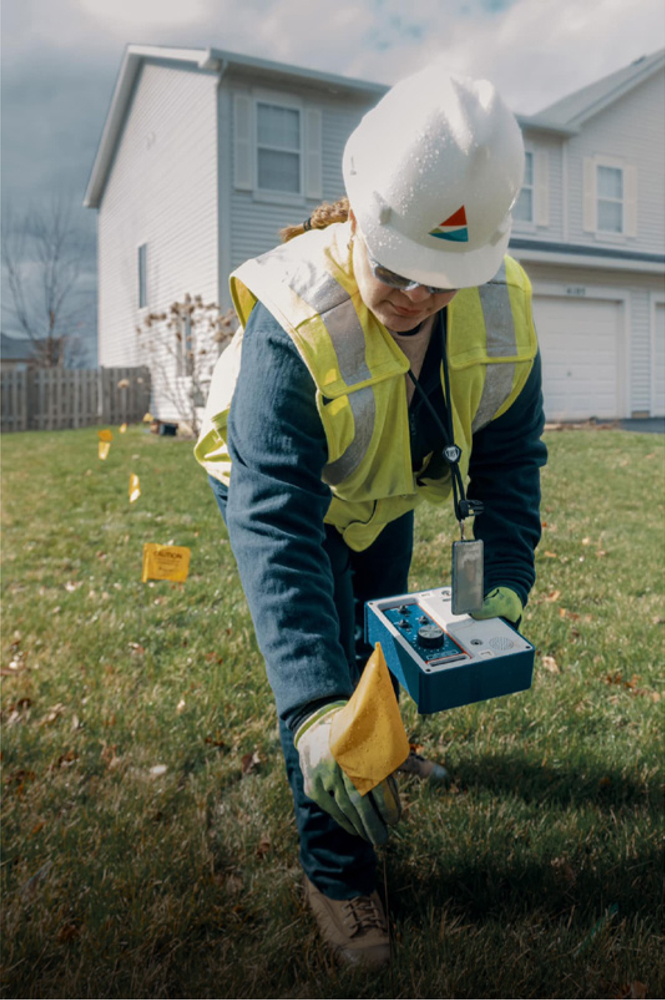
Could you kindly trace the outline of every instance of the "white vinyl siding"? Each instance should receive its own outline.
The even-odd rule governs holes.
[[[174,69],[147,63],[140,74],[99,210],[99,364],[105,366],[138,364],[146,357],[139,349],[137,327],[141,320],[137,274],[137,247],[147,245],[145,275],[147,300],[150,310],[165,310],[186,291],[193,296],[201,294],[206,301],[214,301],[218,291],[216,104],[216,77],[211,74]]]
[[[579,134],[568,140],[569,211],[569,237],[571,242],[597,245],[619,243],[632,251],[662,254],[665,219],[665,131],[653,123],[662,123],[665,112],[663,97],[665,73],[660,72],[581,125]],[[621,169],[622,173],[622,229],[620,233],[600,229],[599,222],[606,224],[610,214],[618,215],[618,209],[602,204],[603,220],[599,220],[599,194],[597,172],[598,166]]]

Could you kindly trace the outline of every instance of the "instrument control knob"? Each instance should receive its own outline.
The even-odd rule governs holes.
[[[444,643],[444,639],[445,635],[443,630],[435,624],[428,624],[420,627],[418,631],[418,640],[421,645],[426,648],[440,648]]]
[[[403,629],[409,629],[410,627],[410,623],[407,619],[403,619],[398,622],[399,627]]]

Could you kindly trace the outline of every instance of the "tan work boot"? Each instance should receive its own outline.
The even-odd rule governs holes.
[[[361,896],[348,900],[337,900],[327,897],[305,877],[306,899],[311,907],[323,938],[331,949],[336,959],[349,965],[363,966],[375,969],[388,963],[390,959],[390,951],[387,921],[379,895],[376,891],[369,896]]]
[[[446,769],[437,763],[428,760],[411,748],[408,758],[397,768],[397,772],[413,775],[421,780],[426,781],[434,785],[446,785],[450,783],[450,777]]]

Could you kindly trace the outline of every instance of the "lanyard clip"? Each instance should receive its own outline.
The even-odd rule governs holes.
[[[459,516],[461,521],[470,516],[476,516],[482,514],[484,510],[484,503],[479,500],[470,500],[465,498],[459,501]]]

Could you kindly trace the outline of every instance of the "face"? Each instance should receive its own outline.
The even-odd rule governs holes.
[[[351,211],[350,216],[353,237],[353,263],[355,275],[361,297],[366,305],[382,324],[395,333],[404,333],[413,330],[426,319],[446,306],[454,297],[457,290],[453,290],[433,293],[423,286],[419,285],[411,290],[404,290],[386,285],[374,276],[369,260],[366,246],[358,228],[355,217]]]

